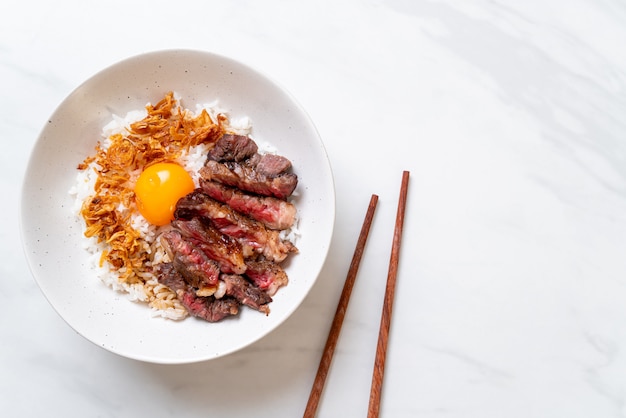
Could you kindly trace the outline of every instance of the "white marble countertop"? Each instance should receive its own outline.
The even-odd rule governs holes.
[[[626,3],[615,0],[530,1],[396,0],[290,2],[286,1],[88,2],[26,0],[0,6],[0,84],[2,88],[0,127],[0,187],[5,201],[0,210],[5,225],[0,229],[0,293],[4,314],[0,320],[0,407],[3,416],[126,417],[294,417],[302,415],[370,195],[380,195],[377,213],[319,409],[319,417],[361,417],[365,415],[402,170],[410,170],[411,178],[381,409],[384,417],[568,417],[625,417],[626,411]],[[22,178],[29,154],[48,116],[73,89],[103,67],[138,53],[172,47],[208,50],[242,60],[281,82],[309,112],[326,145],[335,176],[338,214],[330,254],[313,291],[291,318],[268,336],[239,352],[212,361],[187,365],[156,365],[122,358],[96,346],[74,332],[52,309],[31,277],[20,243],[18,207]]]

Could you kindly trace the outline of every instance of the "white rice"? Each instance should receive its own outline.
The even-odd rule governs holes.
[[[83,234],[82,244],[88,256],[88,264],[100,280],[112,289],[127,295],[128,299],[135,302],[147,303],[150,307],[153,316],[177,320],[185,318],[188,314],[186,310],[178,300],[175,293],[165,286],[159,283],[152,273],[139,273],[144,283],[129,284],[119,278],[123,271],[113,271],[106,262],[100,266],[102,252],[107,249],[105,243],[98,243],[97,237],[86,238]],[[95,169],[100,168],[94,161],[85,169],[78,172],[74,186],[68,191],[75,201],[72,207],[73,214],[83,220],[80,212],[84,201],[92,196],[98,175]],[[139,232],[144,242],[144,250],[153,257],[152,265],[168,261],[167,256],[156,239],[160,229],[149,223],[139,214],[131,214],[131,227]],[[111,121],[102,128],[102,148],[109,148],[111,136],[117,134],[125,135],[132,123],[142,120],[147,116],[147,110],[130,111],[125,117],[113,115]],[[178,161],[192,176],[196,187],[199,187],[199,170],[204,164],[210,144],[200,144],[182,155]],[[247,136],[251,131],[251,125],[248,117],[234,121],[229,119],[228,131]],[[217,114],[224,113],[215,102],[195,107],[197,116],[205,109],[213,120],[217,120]],[[297,227],[298,218],[290,230],[281,231],[281,238],[295,243],[300,235]],[[259,144],[259,152],[276,153],[276,149],[269,144]],[[140,173],[131,173],[130,181],[133,185]],[[123,213],[129,210],[123,206],[118,209]],[[180,96],[173,94],[178,104],[180,103]]]

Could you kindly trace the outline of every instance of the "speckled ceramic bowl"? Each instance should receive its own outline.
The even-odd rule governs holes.
[[[44,295],[59,314],[73,329],[95,344],[122,356],[155,363],[187,363],[217,358],[245,347],[263,337],[278,326],[297,309],[315,282],[326,258],[334,226],[335,206],[334,187],[330,165],[322,142],[312,122],[297,102],[277,84],[255,70],[232,59],[206,52],[183,50],[170,50],[149,53],[127,59],[103,70],[82,84],[64,100],[46,122],[32,153],[24,180],[21,207],[21,226],[24,249],[33,274]],[[213,324],[193,318],[177,321],[153,317],[147,304],[130,302],[125,295],[114,291],[99,280],[87,261],[88,255],[82,247],[83,222],[72,213],[72,198],[68,192],[75,181],[77,164],[93,151],[105,124],[115,115],[124,115],[129,111],[143,108],[149,102],[155,103],[168,91],[175,91],[183,98],[184,106],[193,109],[196,104],[215,102],[233,118],[250,117],[255,139],[270,143],[291,160],[300,180],[298,185],[299,239],[297,243],[300,252],[292,257],[286,268],[291,282],[275,295],[269,316],[244,308],[238,318]]]

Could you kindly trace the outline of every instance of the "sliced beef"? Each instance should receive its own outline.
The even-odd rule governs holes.
[[[189,287],[184,278],[175,268],[171,262],[169,263],[164,263],[158,264],[155,271],[158,282],[168,287],[175,292],[179,290],[185,290]]]
[[[233,297],[242,304],[269,315],[269,307],[268,305],[273,299],[266,293],[249,282],[240,275],[232,275],[222,274],[220,279],[225,283],[225,294]]]
[[[161,241],[171,258],[174,267],[185,279],[188,284],[198,289],[205,293],[212,293],[211,289],[216,288],[220,272],[219,266],[215,261],[210,259],[204,252],[190,241],[184,238],[180,232],[175,230],[169,230],[161,235]]]
[[[257,253],[272,261],[279,262],[283,261],[290,252],[297,252],[297,248],[292,243],[281,239],[279,231],[266,228],[263,224],[244,215],[239,214],[226,205],[220,203],[199,190],[197,190],[182,198],[176,203],[175,218],[187,219],[195,217],[201,217],[210,221],[221,233],[237,239],[243,245],[253,249]],[[177,221],[174,221],[175,226]]]
[[[250,165],[254,164],[255,169],[260,174],[270,177],[276,177],[288,172],[291,167],[291,161],[282,156],[271,154],[263,154],[253,160],[250,160]]]
[[[197,296],[192,292],[187,291],[177,296],[190,315],[203,319],[209,322],[217,322],[227,317],[237,315],[239,311],[239,302],[233,298],[225,298],[217,299],[212,296],[206,297]]]
[[[173,263],[163,263],[157,266],[156,272],[158,281],[168,287],[176,293],[179,300],[190,315],[212,322],[217,322],[229,316],[237,315],[239,310],[239,302],[233,298],[227,298],[217,299],[211,296],[207,297],[197,296],[192,287],[186,283],[183,277],[174,266]]]
[[[257,144],[250,138],[244,135],[224,134],[216,143],[214,147],[208,152],[207,159],[220,162],[225,161],[243,161],[257,154],[258,148]]]
[[[267,154],[257,158],[253,158],[240,162],[231,161],[225,162],[219,162],[211,160],[207,160],[206,165],[199,170],[200,176],[206,180],[213,180],[249,192],[266,196],[272,196],[281,199],[285,199],[291,195],[297,186],[298,180],[297,175],[291,172],[286,172],[267,174],[271,171],[273,156]],[[264,171],[256,170],[259,164]]]
[[[296,207],[292,204],[286,201],[272,197],[255,195],[243,192],[236,188],[227,186],[218,182],[201,179],[200,184],[202,191],[214,199],[227,205],[234,210],[263,223],[267,228],[282,230],[290,228],[294,223],[296,215]]]
[[[288,284],[287,274],[279,264],[291,253],[299,251],[291,242],[281,239],[281,232],[293,226],[296,215],[296,207],[286,200],[296,188],[299,178],[292,171],[292,162],[283,156],[259,153],[257,144],[246,135],[224,134],[208,153],[206,163],[200,171],[200,188],[180,199],[177,204],[171,227],[159,237],[172,261],[155,267],[158,281],[172,289],[190,315],[213,322],[238,314],[241,304],[269,315],[272,297],[280,287]]]
[[[246,263],[247,265],[245,276],[260,289],[266,292],[269,296],[273,296],[279,288],[288,284],[288,277],[285,271],[279,264],[266,260],[255,261],[251,260]]]
[[[173,220],[171,225],[185,237],[189,239],[211,259],[216,261],[219,265],[222,272],[240,274],[245,273],[246,266],[244,260],[243,250],[240,243],[236,240],[221,232],[210,223],[193,216]],[[188,199],[185,197],[180,200]]]

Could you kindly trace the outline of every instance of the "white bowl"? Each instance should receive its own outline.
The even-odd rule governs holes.
[[[45,124],[31,155],[23,185],[21,207],[21,227],[24,250],[33,275],[44,295],[58,313],[76,332],[105,349],[126,357],[156,363],[188,363],[217,358],[243,348],[263,337],[287,319],[302,302],[314,284],[327,256],[335,220],[335,195],[331,168],[322,142],[311,120],[297,102],[277,84],[255,70],[232,59],[206,52],[183,50],[169,50],[149,53],[127,59],[101,71],[74,90],[60,105]],[[256,140],[274,145],[280,153],[290,159],[299,178],[297,206],[300,220],[299,253],[292,256],[285,267],[291,281],[274,296],[269,317],[250,309],[242,309],[239,318],[218,323],[210,323],[190,317],[180,322],[154,317],[146,304],[134,302],[103,284],[88,263],[88,255],[82,246],[83,222],[72,213],[73,199],[68,193],[76,178],[78,163],[93,152],[105,124],[115,115],[124,116],[128,111],[144,108],[148,102],[155,103],[169,91],[174,91],[181,95],[185,107],[194,109],[195,105],[218,101],[220,108],[225,109],[231,118],[249,117]]]

